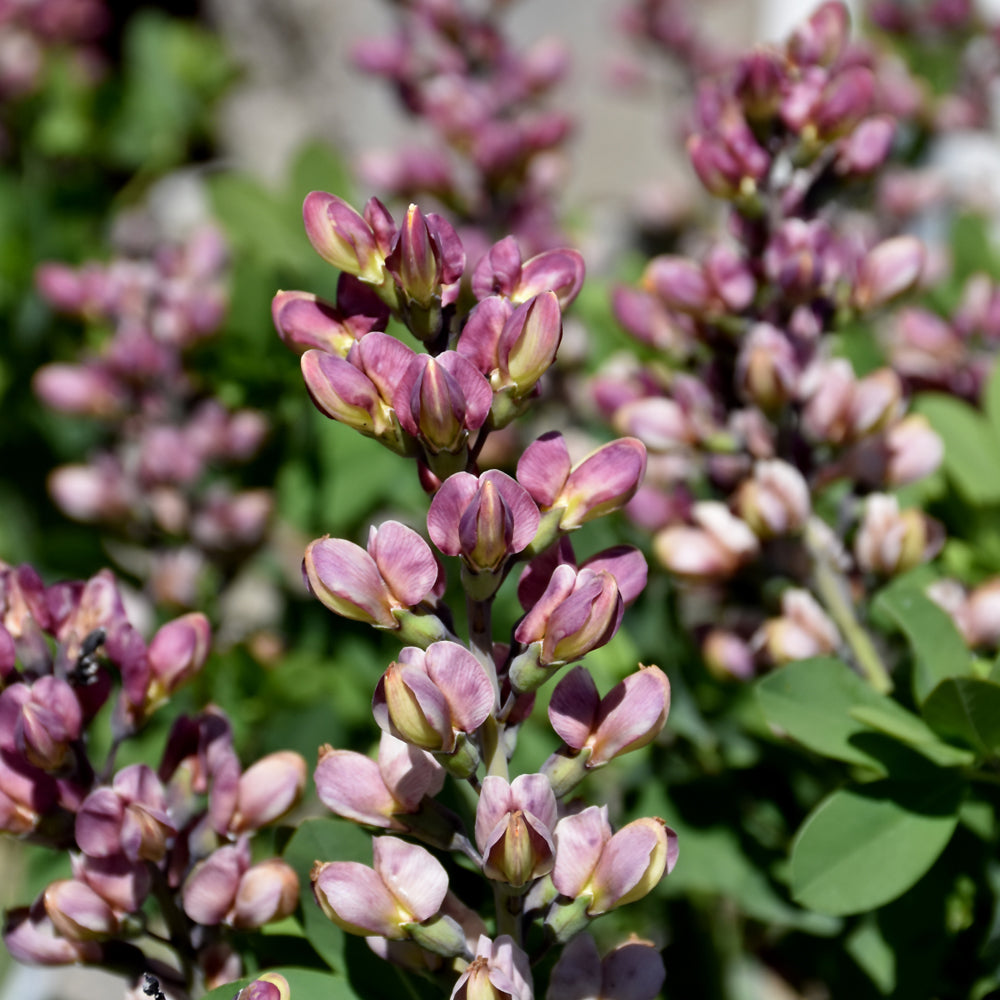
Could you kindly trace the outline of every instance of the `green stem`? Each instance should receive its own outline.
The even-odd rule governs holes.
[[[851,649],[857,665],[873,688],[881,693],[888,693],[894,688],[890,675],[871,638],[859,622],[849,595],[846,581],[823,540],[826,525],[820,527],[814,518],[806,528],[805,539],[813,561],[813,576],[816,589],[822,603]]]
[[[481,748],[487,774],[509,778],[506,757],[502,747],[503,725],[497,716],[500,706],[500,688],[493,651],[491,619],[492,599],[478,600],[467,594],[467,606],[470,644],[472,651],[483,664],[491,683],[494,694],[494,710],[480,728]]]
[[[498,937],[503,934],[509,935],[518,946],[523,946],[522,922],[523,908],[523,894],[516,890],[512,891],[506,886],[501,883],[494,883],[494,893],[497,927],[496,933]]]

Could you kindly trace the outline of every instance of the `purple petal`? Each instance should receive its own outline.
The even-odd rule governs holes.
[[[562,527],[571,528],[623,506],[636,492],[645,472],[646,464],[646,450],[643,444],[635,438],[620,438],[596,450],[575,466],[565,482],[561,495],[569,507],[561,522]]]
[[[554,249],[539,254],[524,262],[513,300],[523,302],[545,291],[551,291],[556,294],[561,308],[565,309],[576,297],[582,286],[585,275],[585,264],[581,253],[571,249]]]
[[[301,291],[279,291],[272,300],[272,319],[281,338],[287,347],[300,354],[313,348],[344,356],[356,339],[352,330],[345,324],[343,316],[335,306],[318,298],[315,294]]]
[[[76,816],[75,833],[77,844],[84,853],[92,857],[107,857],[118,852],[120,848],[121,827],[124,816],[124,805],[118,795],[108,787],[97,789],[87,797]]]
[[[185,881],[182,891],[182,902],[185,913],[197,923],[207,926],[217,925],[224,920],[235,900],[241,876],[246,869],[249,860],[246,849],[235,845],[218,848],[206,859],[197,864]]]
[[[384,732],[380,741],[378,755],[378,768],[385,786],[399,804],[398,812],[416,812],[424,796],[434,796],[443,786],[447,774],[432,755],[421,749],[408,744]]]
[[[648,942],[634,940],[625,943],[612,950],[605,958],[603,964],[603,995],[620,1000],[653,1000],[660,995],[660,991],[666,976],[663,959],[654,945]]]
[[[582,1000],[603,995],[602,984],[602,969],[600,956],[593,938],[588,933],[580,933],[565,946],[551,974],[546,1000]],[[617,994],[612,993],[607,995],[618,999]]]
[[[488,376],[499,367],[497,352],[500,336],[512,312],[512,307],[507,299],[497,296],[491,296],[484,299],[472,310],[462,331],[456,348],[457,352],[468,359],[484,376]]]
[[[359,546],[345,540],[326,537],[310,543],[306,550],[303,565],[310,587],[319,600],[336,613],[355,620],[368,621],[381,627],[394,628],[397,624],[391,613],[392,597],[373,557]]]
[[[557,432],[547,432],[525,449],[518,462],[517,469],[517,479],[542,509],[552,506],[562,491],[571,472],[571,460],[563,436]]]
[[[447,555],[456,556],[461,550],[459,526],[463,514],[477,492],[479,481],[476,476],[465,472],[459,472],[447,478],[434,495],[429,508],[427,519],[428,532],[432,540],[441,552]]]
[[[593,875],[594,900],[590,912],[597,914],[646,894],[659,880],[667,869],[667,847],[669,840],[665,825],[657,819],[647,818],[634,821],[621,829],[607,842]]]
[[[592,764],[604,763],[626,750],[637,749],[649,743],[660,731],[666,720],[670,704],[670,686],[667,677],[659,668],[651,666],[642,669],[626,678],[601,701],[596,721]]]
[[[410,364],[416,356],[413,350],[393,336],[376,331],[365,335],[351,350],[348,360],[362,370],[376,387],[381,398],[391,404],[398,388]]]
[[[562,536],[558,543],[549,547],[540,555],[534,558],[525,568],[518,582],[517,595],[522,608],[526,611],[531,609],[542,597],[557,566],[564,564],[576,567],[576,559],[569,536]]]
[[[576,586],[577,572],[576,567],[561,563],[554,571],[543,594],[518,625],[515,631],[515,639],[519,642],[527,644],[543,639],[547,633],[549,620],[559,606],[571,597]]]
[[[589,672],[581,666],[574,668],[562,678],[553,691],[548,710],[549,720],[555,732],[568,746],[578,750],[582,748],[589,738],[596,725],[597,713],[601,703],[597,688]]]
[[[511,552],[520,552],[530,544],[537,532],[540,521],[540,515],[537,506],[526,489],[513,478],[498,470],[488,470],[479,479],[480,484],[487,481],[494,484],[511,514],[513,521],[513,533],[509,547]]]
[[[536,817],[550,833],[558,819],[558,806],[549,779],[543,774],[536,773],[518,775],[511,784],[511,795],[514,806]]]
[[[617,546],[598,553],[586,560],[581,568],[588,568],[595,571],[606,570],[614,576],[620,593],[626,604],[634,600],[646,586],[648,571],[647,563],[642,552],[631,546]]]
[[[482,300],[492,295],[510,296],[515,287],[521,272],[521,254],[514,236],[507,236],[496,244],[483,256],[474,269],[471,280],[472,291],[477,299]]]
[[[470,430],[475,430],[482,426],[490,412],[493,400],[493,394],[490,384],[482,373],[473,364],[460,354],[454,351],[446,351],[436,357],[437,362],[454,377],[461,389],[466,404],[465,425]]]
[[[476,813],[475,830],[475,839],[480,851],[484,852],[493,832],[501,823],[505,823],[506,816],[515,808],[509,783],[500,776],[487,775],[483,781]]]

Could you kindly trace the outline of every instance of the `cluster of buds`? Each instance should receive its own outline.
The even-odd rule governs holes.
[[[834,355],[832,334],[851,323],[870,322],[921,281],[927,253],[916,237],[864,229],[831,202],[831,195],[874,176],[891,152],[895,125],[869,59],[849,39],[848,10],[838,2],[826,2],[779,48],[758,48],[701,89],[688,149],[695,172],[710,193],[730,203],[729,232],[696,258],[662,255],[650,260],[637,287],[617,288],[612,304],[619,322],[641,342],[663,352],[664,364],[616,361],[592,383],[595,399],[612,426],[648,445],[650,474],[628,510],[651,533],[658,560],[684,583],[690,618],[712,666],[743,677],[756,663],[775,663],[840,648],[847,579],[861,584],[903,572],[934,555],[942,540],[935,524],[917,511],[901,511],[889,491],[930,474],[940,462],[943,446],[924,418],[908,413],[907,381],[888,365],[859,377],[848,359]],[[777,576],[790,588],[778,618],[763,619],[764,600],[734,603],[727,593],[757,594]],[[834,483],[849,490],[840,500],[838,534],[854,541],[848,552],[817,514],[817,502]]]
[[[568,536],[587,522],[620,509],[635,495],[645,470],[646,448],[632,437],[615,440],[576,460],[561,433],[545,433],[525,449],[513,469],[480,468],[486,436],[511,424],[535,400],[560,343],[563,312],[583,283],[583,263],[577,252],[555,249],[525,259],[510,236],[489,248],[467,275],[464,245],[448,223],[411,205],[399,226],[375,198],[359,213],[335,196],[313,192],[304,204],[305,228],[317,252],[341,269],[335,304],[303,292],[278,292],[272,314],[283,341],[299,353],[308,392],[320,411],[414,461],[429,499],[425,535],[395,520],[372,528],[365,548],[347,539],[321,538],[307,546],[303,569],[311,591],[331,611],[396,635],[403,646],[373,691],[373,717],[382,731],[377,759],[324,746],[314,775],[320,800],[335,814],[376,831],[371,867],[356,862],[318,861],[311,876],[317,901],[329,918],[389,960],[432,976],[455,997],[534,997],[530,952],[540,927],[547,948],[573,942],[595,917],[647,895],[676,862],[676,837],[661,819],[640,819],[614,832],[605,809],[580,810],[567,799],[589,772],[656,739],[667,719],[671,686],[658,666],[643,667],[602,698],[582,665],[568,672],[553,692],[550,720],[560,743],[539,773],[509,774],[519,728],[532,711],[536,691],[551,678],[614,638],[625,608],[646,585],[646,559],[632,547],[613,547],[578,563]],[[663,978],[663,963],[650,941],[628,941],[602,961],[588,938],[573,947],[586,954],[585,981],[612,998],[627,979],[637,984],[630,997],[652,1000]],[[440,852],[460,853],[480,871],[495,895],[495,933],[455,895]],[[493,636],[491,605],[519,563],[518,597],[526,614],[501,641]],[[461,579],[469,631],[463,642],[446,599],[449,558]],[[449,778],[472,790],[476,808],[460,816],[436,799]],[[549,997],[577,996],[572,952],[550,984]],[[391,319],[415,337],[416,350],[390,332]]]
[[[477,256],[500,235],[512,233],[529,252],[550,248],[561,239],[553,207],[564,172],[561,149],[571,130],[571,121],[566,114],[544,109],[544,98],[566,75],[569,57],[561,41],[542,38],[522,54],[504,37],[498,3],[474,9],[459,0],[414,0],[394,7],[398,24],[392,37],[365,40],[355,47],[354,62],[361,70],[383,78],[393,87],[404,113],[426,124],[435,140],[426,148],[407,147],[393,152],[369,152],[359,164],[362,179],[373,188],[405,201],[433,198],[456,220],[469,253]]]
[[[11,102],[35,92],[41,85],[50,53],[65,51],[71,58],[73,71],[80,80],[94,77],[101,64],[101,55],[94,44],[108,28],[110,19],[103,0],[12,0],[0,7],[0,104]]]
[[[298,904],[298,879],[291,867],[277,858],[251,863],[249,838],[293,808],[306,783],[306,761],[287,750],[265,757],[244,771],[234,751],[229,721],[213,707],[195,717],[179,716],[171,730],[157,771],[142,762],[115,769],[118,747],[138,734],[152,713],[207,662],[212,630],[203,614],[189,613],[165,623],[147,642],[128,620],[114,579],[107,570],[86,581],[44,585],[33,568],[0,565],[0,831],[71,856],[72,876],[51,883],[31,905],[7,912],[3,940],[12,955],[23,962],[54,965],[87,962],[117,969],[136,982],[151,969],[181,990],[190,988],[196,975],[208,982],[226,982],[239,974],[239,956],[226,939],[231,930],[253,929],[288,915]],[[118,684],[111,712],[111,746],[103,764],[91,760],[91,724]],[[159,968],[148,959],[143,946],[168,929],[178,964]]]
[[[121,551],[130,571],[146,581],[154,602],[182,608],[195,607],[212,567],[230,577],[262,541],[271,512],[271,493],[262,489],[233,491],[211,472],[222,464],[243,462],[255,455],[268,429],[262,414],[246,409],[233,412],[206,394],[187,356],[191,347],[216,333],[225,313],[225,246],[217,230],[208,226],[196,230],[182,243],[151,238],[107,264],[90,263],[78,268],[52,263],[40,265],[35,279],[42,296],[55,310],[113,330],[99,352],[78,362],[46,364],[34,375],[34,392],[45,405],[59,412],[101,421],[107,443],[85,463],[60,466],[51,473],[49,487],[56,504],[71,518],[109,528],[128,545]]]

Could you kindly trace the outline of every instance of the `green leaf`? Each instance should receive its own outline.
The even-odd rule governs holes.
[[[882,994],[889,994],[896,986],[896,956],[894,950],[885,939],[875,919],[870,915],[857,925],[845,940],[845,949],[866,973]]]
[[[291,171],[290,197],[296,208],[296,218],[301,218],[301,206],[307,194],[316,189],[334,194],[348,201],[352,201],[352,186],[350,172],[344,161],[326,144],[315,141],[306,144],[299,150]]]
[[[821,802],[806,820],[793,842],[790,863],[791,888],[796,901],[817,911],[837,916],[870,911],[896,898],[917,882],[944,849],[955,830],[964,783],[951,773],[940,771],[926,780],[907,782],[882,781],[837,791]]]
[[[857,706],[851,710],[851,716],[872,729],[890,736],[909,746],[934,763],[944,767],[958,767],[970,765],[974,760],[974,755],[940,740],[932,728],[917,716],[904,709],[896,703],[887,699],[884,706]]]
[[[873,768],[883,775],[887,772],[885,742],[877,739],[877,734],[884,734],[907,745],[935,763],[945,766],[959,766],[970,762],[968,755],[944,743],[917,717],[886,696],[877,692],[842,662],[831,658],[819,658],[792,663],[764,677],[755,688],[765,718],[800,743],[819,754],[852,764]]]
[[[990,423],[981,417],[973,407],[953,397],[938,393],[926,393],[916,398],[913,409],[925,415],[943,440],[945,447],[943,466],[958,490],[970,502],[978,505],[1000,502],[1000,442]]]
[[[279,973],[285,977],[289,984],[291,995],[295,1000],[359,1000],[358,995],[352,988],[349,982],[342,976],[310,969],[290,968],[276,968],[268,970]],[[233,1000],[237,993],[257,977],[250,976],[217,988],[203,996],[203,1000]]]
[[[325,916],[314,899],[309,874],[315,861],[351,860],[370,864],[372,857],[371,836],[356,826],[343,820],[324,817],[303,822],[290,839],[283,854],[284,859],[296,870],[300,880],[300,897],[304,932],[317,952],[334,970],[343,971],[345,967],[343,953],[345,941],[345,933]]]
[[[967,647],[950,616],[923,593],[911,585],[896,583],[882,590],[875,599],[875,611],[888,616],[905,635],[914,653],[914,692],[917,700],[922,702],[939,682],[948,677],[969,674],[971,658]]]
[[[1000,441],[1000,364],[994,364],[992,371],[983,388],[981,400],[983,409],[996,439]]]
[[[935,731],[946,737],[960,740],[975,749],[980,755],[994,757],[1000,755],[1000,686],[989,680],[967,677],[945,679],[931,693],[924,703],[922,711],[926,721]]]

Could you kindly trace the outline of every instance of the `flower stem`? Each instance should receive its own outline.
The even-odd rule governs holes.
[[[824,539],[826,527],[811,519],[805,534],[806,543],[812,557],[814,581],[819,598],[849,646],[859,668],[873,688],[881,693],[888,693],[894,688],[890,675],[871,638],[859,622],[849,595],[846,581]]]

